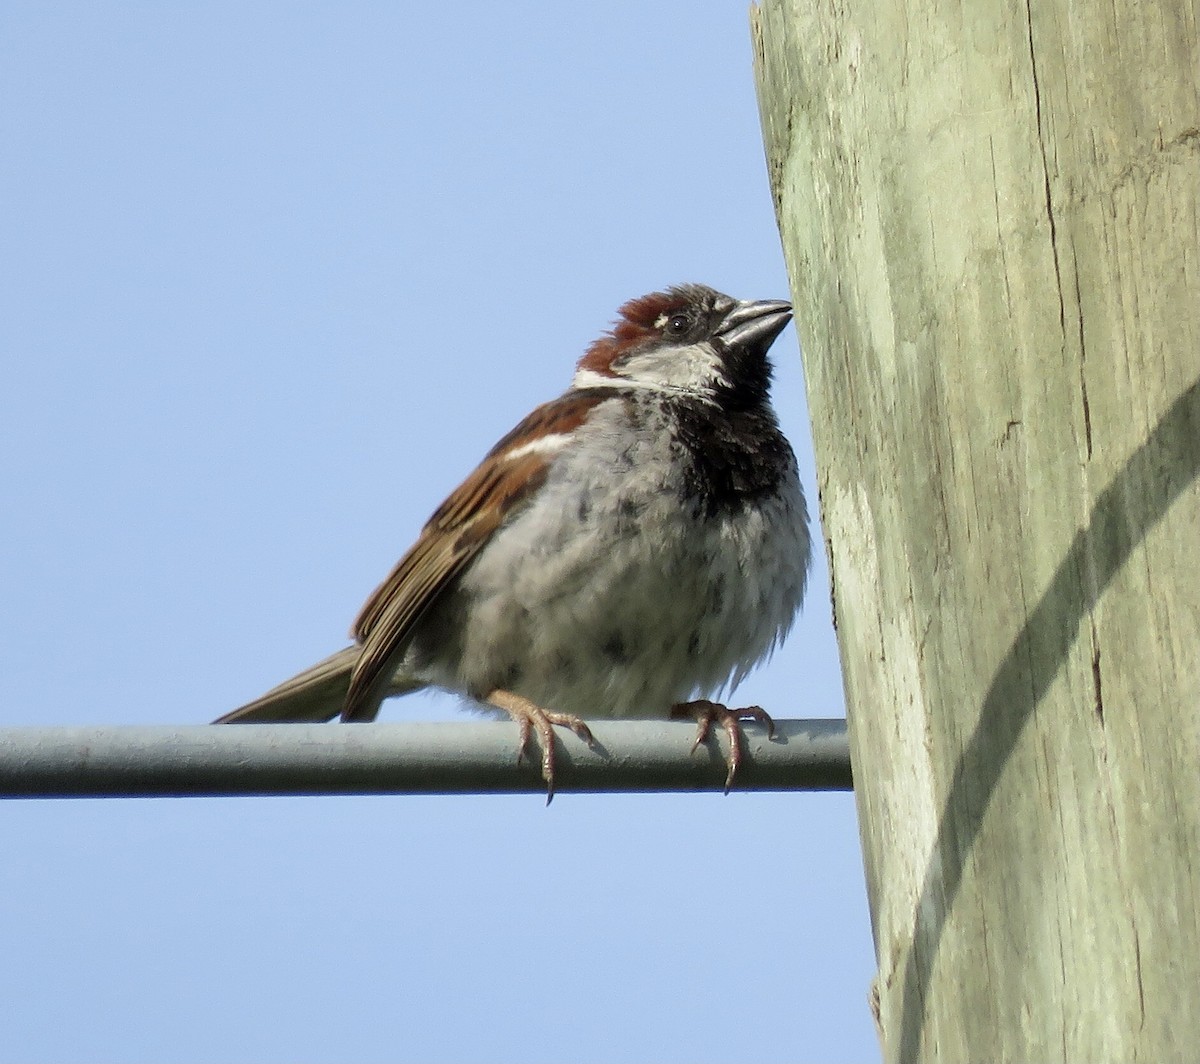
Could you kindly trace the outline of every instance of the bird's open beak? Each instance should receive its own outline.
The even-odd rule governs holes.
[[[717,330],[715,335],[730,347],[757,347],[764,352],[768,349],[792,318],[792,308],[789,302],[774,300],[739,301],[728,313]]]

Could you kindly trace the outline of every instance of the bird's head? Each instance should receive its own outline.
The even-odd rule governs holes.
[[[579,363],[573,384],[578,389],[605,387],[641,389],[738,408],[747,408],[766,401],[771,374],[767,351],[791,318],[791,305],[783,301],[738,301],[702,285],[688,284],[653,293],[626,303],[619,311],[620,317],[608,333],[593,343]]]

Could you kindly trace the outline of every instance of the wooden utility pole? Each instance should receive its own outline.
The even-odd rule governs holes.
[[[1193,1061],[1200,1057],[1200,50],[1195,0],[1091,4],[1077,0],[766,1],[753,15],[759,91],[768,162],[802,339],[850,724],[855,781],[878,962],[877,993],[887,1061]]]

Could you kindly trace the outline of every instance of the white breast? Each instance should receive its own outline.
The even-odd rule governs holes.
[[[559,452],[537,497],[495,535],[465,574],[453,599],[455,638],[447,643],[449,653],[407,663],[419,679],[479,697],[500,686],[526,696],[545,708],[584,717],[661,717],[677,702],[730,690],[789,630],[803,597],[811,550],[804,497],[793,465],[779,494],[737,513],[709,516],[683,502],[683,460],[665,422],[651,423],[632,435],[619,397],[595,410],[573,444]]]

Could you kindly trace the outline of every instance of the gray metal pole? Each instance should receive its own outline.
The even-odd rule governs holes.
[[[537,760],[516,765],[516,726],[505,722],[356,724],[352,725],[303,725],[51,727],[0,728],[0,797],[132,797],[343,794],[544,793]],[[558,732],[556,792],[721,791],[725,782],[724,735],[688,755],[696,727],[688,722],[622,721],[596,724],[597,749],[591,751],[574,734]],[[747,753],[734,788],[743,791],[848,790],[852,785],[844,720],[779,720],[773,742],[754,724],[743,729]]]

